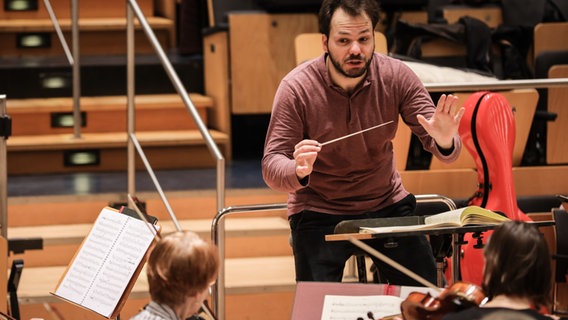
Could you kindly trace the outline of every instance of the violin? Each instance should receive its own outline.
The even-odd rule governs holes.
[[[446,314],[460,311],[471,307],[478,306],[485,302],[486,296],[481,288],[472,284],[462,282],[458,282],[445,289],[436,297],[434,297],[428,293],[412,292],[409,295],[401,304],[401,310],[403,319],[408,320],[427,320],[425,319],[439,320]]]

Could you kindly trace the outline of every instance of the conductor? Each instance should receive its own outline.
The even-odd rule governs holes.
[[[458,128],[464,110],[457,105],[457,97],[442,95],[436,106],[415,73],[400,61],[375,52],[374,31],[379,19],[379,8],[376,0],[324,0],[319,11],[319,25],[324,53],[319,57],[301,64],[284,77],[276,92],[262,160],[263,178],[271,188],[288,193],[288,218],[290,223],[297,281],[341,281],[346,260],[354,253],[355,249],[349,242],[325,242],[325,235],[332,234],[337,223],[347,219],[398,217],[413,215],[416,204],[416,198],[405,189],[394,161],[392,140],[395,136],[400,116],[422,143],[423,148],[444,162],[450,162],[457,158],[461,149]],[[431,248],[424,235],[397,239],[397,245],[393,247],[379,239],[370,241],[370,245],[431,282],[436,282],[435,263]],[[401,285],[417,285],[416,281],[380,261],[374,261],[386,283]],[[381,124],[386,125],[354,135],[352,134]]]

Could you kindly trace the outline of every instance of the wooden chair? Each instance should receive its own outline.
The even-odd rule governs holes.
[[[534,56],[535,60],[540,53],[547,51],[557,51],[568,50],[568,42],[560,40],[568,38],[568,22],[556,22],[554,23],[541,23],[536,25],[534,29]]]
[[[0,266],[1,270],[7,270],[8,261],[7,256],[8,258],[8,244],[7,239],[0,235],[0,254],[2,258],[0,261]],[[7,292],[8,282],[7,273],[3,271],[0,275],[0,285],[3,291],[4,296],[7,296]],[[0,304],[0,313],[8,313],[8,306],[6,300],[2,300]]]
[[[553,215],[555,223],[556,247],[553,257],[555,264],[553,268],[554,270],[554,300],[553,313],[563,316],[568,315],[568,304],[565,299],[568,295],[568,287],[567,283],[568,277],[568,233],[565,231],[568,226],[568,214],[566,210],[554,209],[553,211]]]
[[[568,125],[568,115],[564,108],[568,103],[568,96],[565,86],[543,90],[548,95],[545,107],[548,112],[557,114],[556,120],[546,123],[546,164],[564,164],[568,163],[568,143],[563,138],[565,129]],[[568,56],[568,43],[558,40],[568,38],[568,22],[559,22],[557,23],[541,23],[535,26],[534,31],[534,57],[535,69],[537,66],[538,59],[547,53],[558,53],[563,52]],[[568,65],[565,65],[568,57],[559,60],[557,56],[555,63],[562,63],[548,66],[548,70],[547,74],[548,78],[564,78],[568,77]]]
[[[556,120],[548,124],[547,133],[547,164],[564,164],[568,163],[568,141],[564,138],[563,138],[568,127],[568,110],[566,110],[568,103],[568,92],[567,87],[557,87],[548,89],[548,111],[556,114],[557,116]],[[554,65],[549,71],[549,78],[568,78],[568,65]]]

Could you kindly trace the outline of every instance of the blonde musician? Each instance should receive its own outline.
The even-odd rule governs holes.
[[[208,296],[210,287],[216,279],[219,267],[219,256],[215,246],[205,241],[193,232],[186,231],[171,233],[161,238],[153,249],[147,263],[147,272],[151,301],[135,316],[130,320],[184,320],[198,313],[203,302]]]

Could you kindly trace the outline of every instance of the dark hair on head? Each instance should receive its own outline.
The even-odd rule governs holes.
[[[189,231],[171,233],[161,238],[152,250],[147,263],[147,274],[149,285],[149,289],[152,300],[169,306],[173,308],[184,303],[189,296],[193,296],[206,290],[212,282],[216,279],[219,267],[219,256],[215,246],[203,240],[196,234]]]
[[[507,221],[494,230],[484,250],[485,266],[483,288],[490,299],[500,295],[505,295],[529,299],[537,308],[550,303],[550,292],[552,284],[551,258],[546,241],[535,225],[519,221]]]
[[[379,21],[380,9],[377,0],[323,0],[319,13],[319,29],[321,33],[329,37],[331,18],[337,9],[342,8],[345,12],[351,16],[356,16],[364,13],[371,19],[373,30],[375,29]]]

